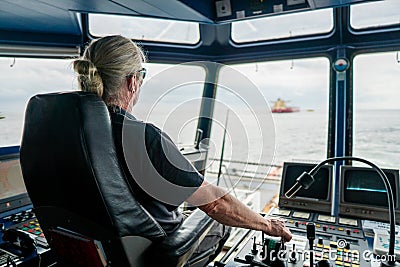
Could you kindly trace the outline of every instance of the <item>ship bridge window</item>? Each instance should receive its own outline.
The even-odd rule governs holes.
[[[200,38],[199,26],[198,23],[172,20],[137,17],[97,14],[89,14],[89,31],[91,35],[98,37],[119,34],[132,39],[146,41],[161,42],[185,44],[195,44],[199,42]]]
[[[71,91],[76,90],[77,84],[72,69],[70,60],[52,59],[14,58],[4,57],[0,59],[0,73],[2,73],[2,85],[0,89],[0,146],[20,145],[25,110],[27,102],[31,97],[37,94],[64,91]]]
[[[140,90],[139,102],[134,107],[133,114],[139,119],[151,122],[168,133],[177,145],[193,145],[195,137],[205,77],[205,71],[203,67],[191,65],[174,65],[146,63],[147,73],[146,78]],[[20,145],[25,110],[27,101],[33,96],[37,94],[64,91],[76,91],[78,87],[76,76],[72,69],[71,60],[18,58],[0,58],[0,71],[4,76],[3,83],[0,89],[0,146]]]
[[[400,24],[400,1],[396,0],[387,0],[383,1],[380,1],[355,5],[351,6],[351,12],[350,16],[351,20],[351,27],[355,29],[359,29],[376,28],[387,26],[396,25]]]
[[[187,64],[176,65],[164,64],[146,63],[147,75],[141,88],[139,100],[132,110],[136,118],[153,123],[167,133],[176,144],[181,147],[188,146],[193,146],[196,132],[206,72],[204,68],[199,66]]]
[[[374,162],[380,167],[395,168],[399,169],[400,133],[400,112],[399,105],[400,93],[399,89],[400,85],[400,64],[397,60],[398,56],[398,52],[388,52],[384,53],[379,53],[359,55],[354,60],[354,105],[353,128],[354,138],[353,151],[353,155],[364,157]]]
[[[317,162],[327,157],[329,74],[330,64],[327,58],[301,59],[252,63],[225,66],[220,70],[213,121],[209,152],[210,164],[208,171],[209,176],[218,175],[222,150],[225,123],[227,127],[222,167],[223,176],[219,182],[223,185],[238,182],[237,188],[254,190],[261,189],[262,203],[266,203],[273,195],[277,193],[283,162],[288,161],[305,161]],[[270,181],[264,184],[266,178]]]
[[[240,21],[232,23],[232,40],[237,43],[241,43],[261,41],[289,38],[303,36],[318,34],[325,34],[333,30],[333,9],[323,9],[321,10],[317,10],[283,15],[260,18]]]

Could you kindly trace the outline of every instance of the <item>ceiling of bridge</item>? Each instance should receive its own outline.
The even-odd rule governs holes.
[[[346,5],[365,1],[367,0],[267,0],[161,0],[45,0],[2,0],[0,10],[0,42],[4,43],[24,41],[35,36],[37,44],[43,41],[57,43],[81,43],[82,37],[81,27],[77,13],[102,13],[157,17],[193,21],[204,23],[221,23],[250,17],[284,13],[286,11],[291,11],[320,8],[332,6]],[[39,33],[43,33],[41,37]]]

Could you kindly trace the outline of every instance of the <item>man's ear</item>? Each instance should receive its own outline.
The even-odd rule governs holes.
[[[133,75],[127,79],[127,83],[128,89],[130,92],[135,92],[136,81],[136,77]]]

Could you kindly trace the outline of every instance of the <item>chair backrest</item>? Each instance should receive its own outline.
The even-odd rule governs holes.
[[[115,149],[109,112],[104,102],[97,95],[81,92],[70,92],[38,95],[31,98],[26,109],[25,122],[20,154],[22,170],[27,190],[34,206],[37,216],[48,240],[54,235],[54,230],[65,229],[102,242],[107,257],[115,262],[122,261],[115,266],[123,266],[127,261],[127,255],[119,251],[122,247],[128,251],[133,244],[136,251],[143,251],[136,246],[148,246],[150,242],[165,237],[165,233],[160,226],[136,200],[134,195],[119,164]],[[128,252],[129,256],[136,257],[135,253]],[[128,237],[135,237],[134,242]],[[54,246],[58,243],[55,237]],[[52,240],[48,241],[52,247]],[[61,251],[59,257],[64,256]]]

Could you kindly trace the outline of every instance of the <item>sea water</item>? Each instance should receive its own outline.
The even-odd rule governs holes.
[[[227,149],[235,150],[235,153],[225,153],[225,158],[236,160],[280,165],[285,161],[297,160],[315,162],[325,159],[327,155],[328,126],[328,116],[326,112],[316,111],[311,112],[303,111],[294,113],[278,114],[273,114],[275,133],[274,147],[266,146],[273,154],[272,162],[268,152],[265,158],[260,157],[260,132],[253,129],[246,129],[246,135],[241,139],[232,139],[230,144],[226,145]],[[385,168],[400,168],[400,110],[360,110],[355,112],[354,121],[353,155],[366,158]],[[24,117],[23,112],[1,112],[5,119],[0,119],[0,147],[15,145],[19,145],[21,140]],[[211,138],[214,145],[212,157],[219,158],[221,154],[221,150],[223,134],[222,128],[214,125]],[[190,130],[182,131],[179,140],[173,139],[180,145],[192,144],[194,140],[194,133],[198,122],[194,122]],[[183,125],[173,125],[174,123],[181,124],[180,119],[167,120],[170,125],[157,125],[157,117],[153,119],[154,123],[161,128],[172,129],[180,129]],[[235,132],[244,125],[237,121],[229,120],[228,131]],[[175,133],[166,132],[175,138]]]

